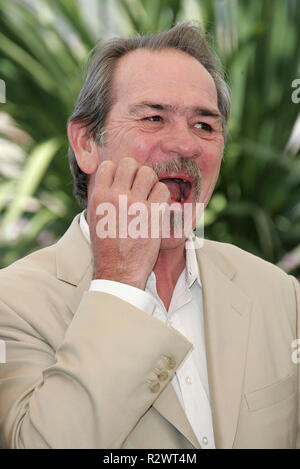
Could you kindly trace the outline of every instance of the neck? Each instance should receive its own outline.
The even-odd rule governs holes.
[[[169,306],[176,283],[179,277],[185,266],[185,242],[175,248],[171,249],[160,249],[158,257],[156,263],[153,269],[156,276],[157,291],[160,297],[164,303],[167,310],[168,310]]]

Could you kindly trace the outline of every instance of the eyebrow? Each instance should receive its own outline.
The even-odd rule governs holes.
[[[146,109],[150,109],[162,111],[170,111],[175,113],[179,108],[176,106],[169,104],[158,103],[147,101],[142,101],[144,102],[137,103],[129,106],[129,114],[135,115],[142,111]],[[198,106],[193,106],[190,108],[184,108],[191,110],[193,115],[207,116],[220,119],[224,118],[218,110],[212,109],[206,107]]]

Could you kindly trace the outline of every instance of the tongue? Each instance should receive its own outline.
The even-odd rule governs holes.
[[[162,182],[167,185],[168,188],[170,192],[171,198],[172,199],[175,201],[179,201],[181,197],[180,183],[172,181],[172,179],[166,179],[161,181]]]

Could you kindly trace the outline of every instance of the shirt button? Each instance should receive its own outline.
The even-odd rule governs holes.
[[[161,381],[165,381],[168,377],[168,372],[165,370],[163,370],[157,375],[159,380]]]
[[[205,435],[202,439],[202,443],[205,445],[209,444],[208,443],[208,439]]]
[[[190,376],[187,376],[185,379],[186,383],[190,385],[191,383],[192,385],[192,380]]]
[[[159,391],[160,387],[160,383],[156,381],[155,381],[151,383],[150,388],[151,392],[156,393]]]

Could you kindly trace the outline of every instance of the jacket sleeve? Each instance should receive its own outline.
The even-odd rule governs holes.
[[[25,319],[3,302],[0,305],[0,338],[6,343],[6,363],[0,365],[0,446],[7,448],[120,448],[127,436],[173,377],[176,370],[192,347],[189,341],[174,329],[123,300],[106,293],[90,291],[85,293],[59,347],[55,350],[48,340]],[[163,381],[158,380],[162,369],[167,371],[168,379]]]

